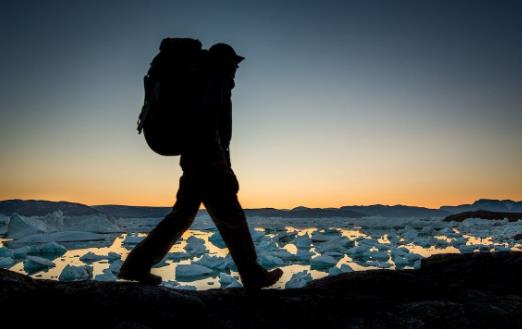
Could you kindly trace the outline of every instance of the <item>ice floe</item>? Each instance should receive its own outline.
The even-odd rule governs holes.
[[[197,256],[207,252],[208,251],[206,246],[205,245],[205,241],[202,239],[198,238],[194,236],[190,236],[187,240],[187,243],[185,247],[186,252],[194,256]]]
[[[93,270],[91,266],[75,266],[68,264],[63,268],[63,269],[58,278],[61,281],[68,281],[89,280],[92,276],[92,274]]]
[[[242,284],[236,279],[229,274],[223,272],[219,274],[219,280],[221,287],[226,288],[238,288],[242,287]]]
[[[105,240],[106,236],[99,234],[90,232],[78,231],[61,231],[63,232],[44,233],[34,234],[17,239],[16,242],[18,244],[43,243],[48,242],[67,242],[84,241],[88,241]]]
[[[345,264],[341,264],[340,267],[333,266],[328,270],[328,274],[329,276],[333,276],[338,275],[344,273],[352,272],[353,270],[349,265]]]
[[[317,256],[311,259],[310,261],[310,265],[314,268],[320,269],[324,268],[328,268],[336,265],[338,261],[339,260],[337,260],[331,256],[327,255],[320,255],[322,256]]]
[[[110,263],[109,267],[108,269],[113,273],[117,275],[119,272],[123,263],[120,259],[117,259]]]
[[[24,269],[25,271],[29,273],[33,273],[42,270],[51,268],[55,266],[55,264],[51,261],[45,258],[40,257],[36,256],[27,256],[23,263]]]
[[[145,237],[141,237],[134,233],[132,233],[127,235],[123,242],[124,245],[135,245],[142,241],[144,238]]]
[[[111,262],[115,260],[121,259],[121,255],[115,252],[110,252],[106,255],[101,255],[93,253],[95,252],[90,251],[89,252],[80,257],[80,260],[84,262],[89,263],[107,259]]]
[[[299,249],[308,248],[310,248],[312,241],[307,233],[305,233],[305,234],[297,236],[295,240],[294,241],[295,246]]]
[[[201,265],[211,269],[225,270],[228,265],[229,260],[224,257],[215,256],[211,256],[207,254],[204,254],[201,258],[197,260],[192,262],[192,264]]]
[[[49,227],[42,221],[38,219],[30,217],[24,217],[17,214],[13,214],[10,218],[7,230],[7,236],[14,239],[17,239],[40,233],[46,233],[51,231]]]
[[[186,278],[203,277],[211,274],[215,271],[205,266],[197,264],[180,264],[176,266],[175,274],[177,279],[182,278]]]
[[[66,253],[67,252],[67,248],[53,241],[54,242],[43,243],[45,244],[34,245],[29,248],[28,254],[30,255],[53,256],[58,257]]]
[[[6,247],[0,247],[0,257],[13,257],[13,251],[10,249]]]
[[[312,280],[312,277],[308,270],[303,270],[305,271],[298,272],[293,274],[288,282],[285,284],[285,288],[301,288],[303,287]]]
[[[219,248],[225,248],[226,246],[226,245],[221,236],[219,233],[220,232],[215,232],[209,239],[210,242],[215,246]]]
[[[102,274],[99,274],[94,277],[94,280],[99,281],[111,282],[117,280],[117,278],[112,271],[108,268],[104,270]]]
[[[0,268],[4,268],[5,269],[9,268],[15,264],[16,262],[13,258],[9,257],[0,257]]]

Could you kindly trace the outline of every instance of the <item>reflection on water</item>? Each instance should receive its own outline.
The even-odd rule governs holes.
[[[405,233],[403,237],[395,231],[391,233],[385,231],[375,232],[355,226],[350,229],[337,229],[334,233],[352,243],[353,248],[363,245],[369,241],[373,241],[377,244],[369,249],[372,252],[382,251],[389,252],[394,248],[401,247],[408,249],[411,253],[415,253],[425,257],[436,254],[445,253],[460,253],[459,247],[452,245],[456,238],[442,234],[436,234],[423,240],[411,240]],[[114,235],[105,246],[85,242],[67,244],[68,251],[62,256],[53,260],[56,267],[30,275],[36,278],[57,279],[65,266],[69,264],[78,266],[88,264],[92,266],[94,276],[101,274],[110,266],[109,260],[101,260],[90,263],[85,263],[79,258],[90,252],[100,255],[105,255],[111,252],[116,252],[125,258],[134,245],[126,245],[124,242],[128,234]],[[183,281],[175,276],[175,267],[180,264],[189,264],[200,257],[194,257],[190,259],[176,260],[166,260],[151,271],[161,276],[164,281],[178,280],[181,285],[195,286],[199,290],[220,287],[218,273],[208,277],[187,282]],[[288,226],[278,231],[265,231],[264,235],[277,241],[278,247],[296,255],[298,249],[292,242],[296,236],[307,234],[313,238],[318,228],[297,228]],[[227,249],[217,247],[208,239],[214,234],[214,230],[189,230],[184,234],[183,238],[171,248],[170,252],[183,252],[188,238],[192,236],[203,239],[210,255],[224,257],[228,254]],[[324,270],[312,269],[309,263],[287,262],[285,266],[279,266],[284,270],[284,275],[274,287],[281,289],[294,273],[308,270],[314,280],[328,275],[328,269]],[[476,236],[464,233],[459,239],[465,239],[464,245],[482,245],[477,250],[494,250],[496,246],[508,246],[506,242],[495,242],[492,236]],[[376,269],[375,263],[367,264],[344,254],[337,262],[336,267],[346,264],[356,271]],[[379,263],[382,268],[396,269],[392,257]],[[21,260],[10,268],[13,271],[26,274]],[[316,239],[309,248],[312,256],[319,255],[315,247],[319,243]],[[511,250],[521,250],[520,244],[510,246]],[[230,274],[234,277],[239,278],[238,273],[231,270]],[[282,233],[288,233],[288,239],[280,238]],[[1,245],[9,239],[0,239],[0,247]],[[457,230],[447,234],[459,234]],[[142,232],[136,236],[146,236]],[[326,235],[330,232],[321,231]],[[259,227],[257,231],[263,231]]]

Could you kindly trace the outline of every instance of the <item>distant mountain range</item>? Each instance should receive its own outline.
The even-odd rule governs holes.
[[[351,206],[345,206],[338,208],[316,208],[298,207],[291,209],[262,208],[256,209],[244,209],[247,216],[295,218],[319,218],[342,217],[358,218],[371,216],[394,217],[443,217],[461,212],[483,210],[499,212],[522,212],[522,201],[480,199],[471,204],[466,204],[454,206],[443,206],[438,209],[400,205],[389,206],[385,205]],[[62,201],[57,202],[40,200],[17,200],[0,200],[0,214],[7,215],[17,213],[23,216],[44,216],[58,210],[62,211],[64,216],[76,216],[104,214],[110,216],[122,218],[146,218],[163,217],[170,211],[172,207],[152,207],[117,205],[100,205],[90,206],[78,203]],[[204,209],[199,213],[207,213]]]

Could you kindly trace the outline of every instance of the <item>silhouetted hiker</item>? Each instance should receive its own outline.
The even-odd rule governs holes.
[[[231,91],[234,87],[234,79],[238,64],[245,58],[236,54],[230,45],[219,43],[211,47],[208,52],[209,66],[200,108],[202,112],[199,120],[193,145],[181,154],[180,164],[184,172],[179,181],[179,189],[176,196],[176,202],[172,210],[129,254],[121,268],[119,277],[123,279],[135,280],[148,284],[161,284],[161,277],[149,273],[152,266],[160,261],[168,252],[172,246],[191,225],[202,202],[215,223],[235,262],[245,288],[254,290],[274,284],[282,275],[281,269],[268,271],[257,263],[257,257],[244,212],[237,198],[239,184],[231,167],[229,150],[232,128],[232,116]]]

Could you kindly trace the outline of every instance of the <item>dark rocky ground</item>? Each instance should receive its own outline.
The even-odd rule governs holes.
[[[313,281],[306,288],[286,290],[266,290],[256,293],[247,293],[243,289],[213,290],[201,292],[184,292],[132,283],[98,282],[90,281],[67,283],[45,280],[37,280],[5,270],[0,270],[0,328],[77,328],[189,328],[396,328],[522,328],[522,253],[515,252],[497,253],[451,254],[433,256],[424,260],[420,270],[380,270],[349,273]]]

